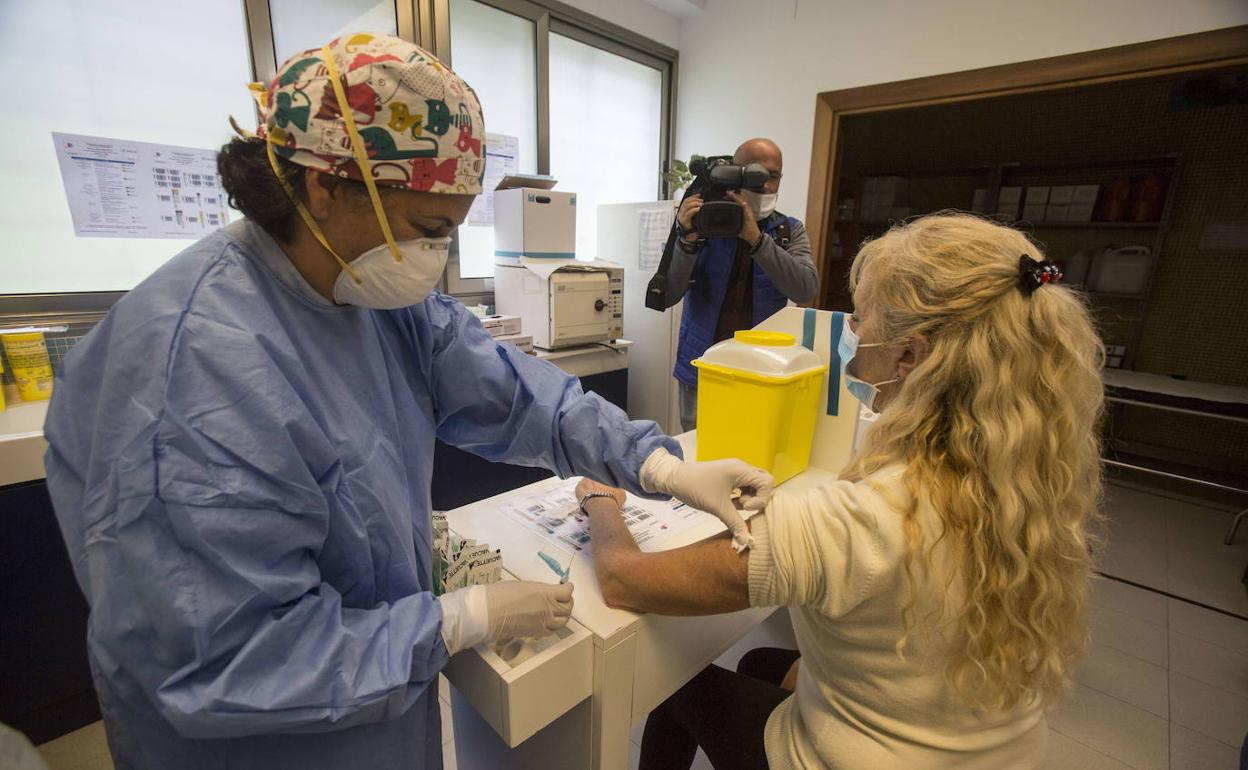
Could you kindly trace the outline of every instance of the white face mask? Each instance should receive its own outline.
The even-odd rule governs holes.
[[[335,302],[376,309],[395,309],[414,305],[427,298],[438,282],[447,262],[451,238],[444,237],[411,239],[395,243],[403,260],[396,260],[388,245],[383,243],[365,252],[349,264],[354,274],[342,269],[332,289]]]
[[[750,190],[742,190],[743,195],[760,220],[769,216],[774,212],[779,194],[766,194],[760,193]]]

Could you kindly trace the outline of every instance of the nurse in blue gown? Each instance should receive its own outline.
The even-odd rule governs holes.
[[[415,45],[387,36],[351,35],[293,57],[263,91],[260,135],[232,140],[219,154],[221,182],[245,217],[177,255],[127,295],[66,359],[46,422],[48,484],[76,574],[91,607],[87,647],[113,758],[118,768],[439,768],[442,760],[437,674],[456,651],[484,642],[546,635],[567,623],[573,587],[519,581],[432,594],[430,481],[435,438],[493,460],[548,468],[563,477],[585,475],[639,494],[677,496],[741,529],[729,493],[742,487],[755,507],[770,493],[770,478],[740,463],[683,463],[678,446],[649,422],[635,421],[552,366],[495,342],[460,303],[433,290],[445,263],[449,237],[481,189],[483,121],[476,95],[453,73]]]

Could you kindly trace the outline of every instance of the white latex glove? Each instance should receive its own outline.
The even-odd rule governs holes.
[[[573,585],[569,583],[560,585],[526,581],[504,581],[498,583],[474,586],[450,592],[439,597],[443,612],[442,637],[450,655],[485,642],[495,643],[518,638],[538,638],[548,636],[568,623],[573,605]]]
[[[717,516],[732,532],[734,549],[739,553],[753,545],[753,539],[739,510],[760,511],[766,507],[774,490],[774,480],[771,474],[739,460],[722,460],[706,462],[684,462],[661,448],[654,451],[642,465],[640,476],[641,485],[645,491],[672,495],[689,505]]]

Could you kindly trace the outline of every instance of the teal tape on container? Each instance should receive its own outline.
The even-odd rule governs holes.
[[[839,415],[839,396],[841,388],[841,361],[839,351],[839,342],[843,332],[844,318],[844,312],[833,312],[831,321],[828,381],[828,389],[827,414],[833,416]]]
[[[815,336],[817,319],[817,311],[812,308],[807,308],[804,313],[803,324],[803,328],[802,345],[813,352]]]
[[[499,257],[518,258],[553,259],[575,259],[575,252],[528,252],[502,251],[496,250],[495,256]]]

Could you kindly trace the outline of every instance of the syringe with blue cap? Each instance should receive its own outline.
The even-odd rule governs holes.
[[[572,556],[566,568],[563,568],[556,559],[545,552],[539,550],[538,555],[547,566],[560,578],[559,583],[564,584],[569,580],[572,563],[575,557],[575,552]]]

